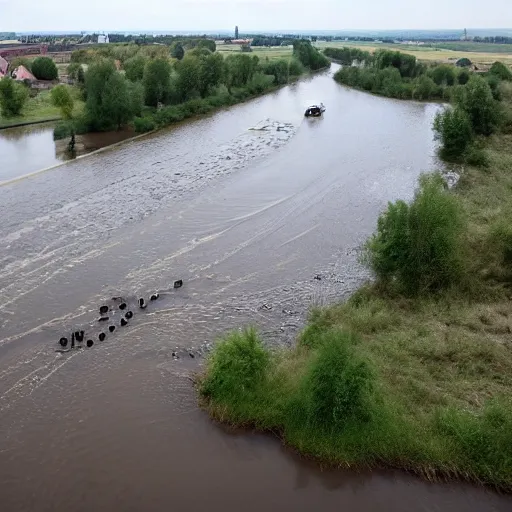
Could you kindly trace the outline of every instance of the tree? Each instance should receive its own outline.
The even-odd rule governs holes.
[[[140,56],[135,56],[126,60],[124,64],[125,75],[127,79],[134,82],[142,80],[144,75],[144,71],[146,63],[146,59],[142,56],[138,55]]]
[[[457,59],[456,66],[461,67],[469,67],[473,64],[472,63],[468,58],[462,58],[458,60]]]
[[[78,80],[78,75],[79,71],[82,67],[80,63],[75,62],[71,62],[67,68],[67,72],[69,77],[73,80]]]
[[[39,80],[56,80],[58,77],[58,70],[55,64],[51,58],[47,57],[38,57],[33,61],[32,66],[32,72],[35,77]]]
[[[142,111],[144,103],[144,88],[141,82],[134,82],[128,81],[127,84],[130,101],[130,107],[131,111],[134,116],[138,116],[142,115]]]
[[[26,101],[28,98],[28,92],[26,87],[14,81],[13,79],[7,77],[0,80],[0,108],[3,116],[8,117],[16,116],[20,114]]]
[[[216,44],[214,40],[208,39],[200,39],[197,45],[197,47],[202,48],[206,48],[212,52],[213,54],[216,50]]]
[[[183,60],[177,63],[176,68],[177,73],[176,86],[177,94],[180,101],[186,101],[200,94],[201,84],[201,64],[199,59],[191,55],[187,55]]]
[[[181,43],[177,41],[173,46],[171,50],[171,56],[176,59],[181,61],[184,57],[185,55],[185,51]]]
[[[228,72],[228,83],[229,87],[243,87],[251,80],[257,68],[259,61],[258,57],[252,57],[248,55],[238,54],[231,55],[226,58],[226,64]]]
[[[134,117],[133,112],[134,105],[132,104],[126,79],[120,73],[116,72],[110,76],[105,84],[103,95],[103,102],[102,106],[104,115],[109,117],[112,123],[119,129]]]
[[[512,80],[512,72],[506,65],[501,62],[497,61],[497,62],[493,63],[489,71],[489,73],[495,75],[501,79],[502,80]]]
[[[466,85],[462,88],[461,93],[457,95],[456,102],[458,106],[467,113],[474,132],[478,135],[490,135],[497,129],[500,117],[500,111],[497,103],[493,97],[491,88],[484,78],[477,76],[472,76]]]
[[[126,81],[122,75],[116,71],[113,61],[107,60],[101,60],[95,64],[91,65],[86,74],[85,85],[87,97],[85,108],[87,122],[92,129],[98,131],[103,131],[108,130],[115,126],[119,127],[133,117],[131,104]]]
[[[220,83],[225,74],[225,64],[224,57],[219,54],[211,54],[199,59],[200,64],[199,77],[199,91],[202,97],[204,97],[208,95],[212,88],[217,87]]]
[[[467,150],[473,139],[473,134],[470,120],[466,112],[460,106],[437,114],[434,123],[434,129],[436,133],[436,137],[440,140],[442,145],[441,150],[442,157],[448,160],[457,160],[461,158]]]
[[[73,114],[74,102],[72,97],[69,91],[69,88],[64,85],[58,85],[51,90],[51,95],[52,103],[61,110],[62,117],[65,119],[71,119]]]
[[[167,59],[160,58],[148,62],[145,67],[143,80],[146,105],[156,107],[160,102],[165,103],[169,95],[171,67]]]
[[[427,100],[432,98],[437,94],[438,87],[434,81],[429,76],[423,75],[416,79],[417,84],[413,91],[413,98],[421,100]]]
[[[455,81],[455,70],[452,66],[448,65],[436,65],[432,70],[430,74],[435,83],[440,86],[450,86],[454,85]]]
[[[460,85],[466,85],[470,78],[470,75],[468,71],[464,69],[462,69],[459,73],[457,77],[457,80]]]

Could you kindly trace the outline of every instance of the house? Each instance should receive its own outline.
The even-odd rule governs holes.
[[[37,80],[34,76],[25,66],[21,65],[20,64],[12,73],[12,78],[13,78],[18,81],[23,81],[27,80],[31,82],[35,82]]]
[[[98,43],[101,44],[109,43],[109,38],[108,34],[106,35],[98,35]]]
[[[8,66],[8,62],[2,57],[0,55],[0,78],[3,78],[7,73]]]

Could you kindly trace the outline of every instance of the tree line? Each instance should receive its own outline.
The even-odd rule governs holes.
[[[261,60],[257,57],[242,53],[233,53],[225,58],[202,44],[172,59],[168,47],[166,53],[149,56],[144,52],[138,52],[122,61],[122,70],[117,69],[113,56],[117,54],[114,48],[109,58],[93,49],[92,61],[90,55],[76,54],[67,71],[81,89],[85,105],[84,113],[80,118],[62,122],[55,129],[55,138],[63,138],[75,133],[116,129],[132,123],[138,132],[148,131],[191,116],[208,112],[220,106],[233,104],[285,83],[301,75],[305,69],[315,70],[329,65],[329,61],[306,41],[297,41],[292,59]],[[89,64],[86,72],[79,61],[85,61]],[[170,52],[176,54],[177,45]]]

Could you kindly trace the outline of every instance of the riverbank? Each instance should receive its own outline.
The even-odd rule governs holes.
[[[278,435],[286,444],[323,464],[347,467],[398,468],[432,479],[461,479],[486,485],[508,492],[512,491],[512,364],[510,296],[511,279],[509,218],[512,210],[512,134],[501,133],[488,139],[486,144],[487,169],[465,166],[454,194],[466,217],[463,254],[466,265],[464,283],[460,287],[428,297],[411,299],[376,284],[370,284],[356,292],[346,303],[329,306],[314,312],[294,349],[272,351],[255,334],[231,335],[216,347],[199,382],[203,405],[214,419],[241,427],[251,427]]]
[[[49,90],[38,91],[35,96],[29,98],[22,111],[22,115],[13,117],[5,117],[0,114],[0,130],[4,129],[41,123],[57,121],[61,119],[60,109],[52,104],[51,98]],[[78,91],[73,90],[74,106],[74,115],[80,115],[83,110],[84,103],[79,96]]]

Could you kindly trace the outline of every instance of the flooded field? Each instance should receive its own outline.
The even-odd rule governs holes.
[[[390,199],[411,198],[419,173],[436,167],[431,123],[440,106],[387,100],[340,87],[326,72],[247,103],[5,185],[0,186],[0,486],[2,511],[216,510],[297,510],[490,511],[510,511],[511,500],[470,486],[425,483],[402,474],[326,472],[290,453],[275,440],[257,435],[225,433],[198,409],[190,376],[201,368],[203,356],[222,332],[250,323],[259,327],[270,344],[292,344],[311,306],[343,299],[369,276],[356,261],[360,245],[374,228],[378,214]],[[80,329],[95,346],[60,353],[58,339]],[[303,119],[305,106],[322,100],[328,110],[322,119]],[[121,328],[121,312],[118,297],[136,314]],[[140,311],[136,301],[157,291],[161,297]],[[98,322],[100,304],[110,305],[109,322]],[[184,279],[183,288],[173,288],[175,279]]]

